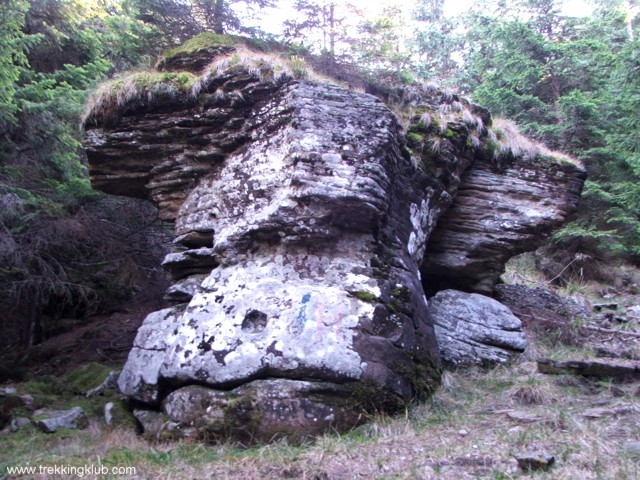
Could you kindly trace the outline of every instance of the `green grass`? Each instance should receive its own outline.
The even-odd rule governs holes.
[[[360,291],[355,291],[349,292],[349,294],[358,299],[364,302],[371,303],[375,303],[379,301],[378,297],[374,294],[370,292],[363,290],[358,290]]]
[[[102,384],[112,370],[112,368],[98,363],[92,362],[75,369],[64,376],[63,381],[66,389],[76,394],[84,394]]]
[[[246,448],[232,443],[205,445],[187,440],[152,442],[138,436],[130,428],[102,426],[95,416],[86,430],[61,432],[49,435],[30,428],[4,438],[0,456],[0,465],[23,465],[27,462],[44,465],[81,465],[100,462],[108,466],[134,466],[139,477],[199,478],[205,470],[210,478],[353,478],[359,475],[365,478],[531,478],[517,469],[513,456],[520,451],[542,449],[555,455],[558,463],[549,472],[535,473],[534,478],[548,479],[575,478],[633,478],[640,472],[635,456],[623,452],[624,441],[640,438],[640,425],[635,416],[589,420],[582,418],[580,412],[609,395],[610,384],[603,382],[594,385],[598,393],[584,396],[563,385],[559,377],[538,374],[530,363],[507,367],[463,370],[447,373],[447,381],[430,400],[410,406],[398,416],[374,415],[366,423],[343,435],[329,433],[303,446],[291,446],[286,441]],[[510,419],[502,412],[514,409],[545,417],[548,421],[526,424]],[[542,403],[521,402],[514,392],[523,387],[542,389],[545,393]],[[485,470],[467,459],[475,457],[490,458],[493,463]],[[636,398],[629,396],[618,401],[634,403]]]

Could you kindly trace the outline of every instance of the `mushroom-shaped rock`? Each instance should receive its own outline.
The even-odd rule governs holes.
[[[124,82],[111,84],[111,94],[103,88],[87,113],[85,142],[93,185],[107,192],[149,198],[157,204],[161,218],[175,223],[177,250],[164,263],[178,282],[167,294],[176,306],[147,316],[118,382],[122,391],[131,398],[155,408],[163,407],[180,424],[187,423],[174,407],[187,389],[198,387],[198,394],[220,413],[238,401],[262,415],[271,407],[298,409],[287,427],[285,415],[266,420],[261,429],[287,434],[301,429],[316,433],[326,428],[349,429],[367,408],[390,411],[433,390],[439,380],[440,355],[419,271],[430,233],[455,196],[465,172],[477,159],[473,144],[486,141],[489,113],[447,93],[428,89],[403,97],[411,115],[410,137],[403,132],[394,114],[376,97],[329,84],[294,80],[304,69],[256,51],[232,57],[233,41],[212,49],[197,43],[194,63],[180,50],[171,57],[180,60],[163,64],[165,71],[131,75],[126,97],[118,94]],[[444,101],[450,116],[438,123],[426,120]],[[285,393],[276,400],[268,393],[277,387]],[[239,415],[233,422],[251,422],[251,416]],[[213,62],[200,71],[208,54]],[[435,135],[445,135],[434,148]]]

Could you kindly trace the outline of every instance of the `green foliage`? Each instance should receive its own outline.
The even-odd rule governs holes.
[[[113,369],[107,366],[92,362],[81,366],[67,373],[63,378],[63,382],[65,389],[75,394],[85,395],[88,391],[101,385],[107,378],[109,374]]]
[[[314,51],[328,55],[333,59],[336,55],[336,44],[346,39],[346,33],[343,26],[347,20],[349,9],[353,6],[348,2],[337,2],[333,0],[326,1],[314,0],[295,0],[294,5],[296,14],[284,22],[284,30],[283,34],[285,42],[301,45],[308,45]]]
[[[363,290],[358,290],[360,291],[349,292],[351,295],[355,297],[364,302],[371,303],[375,303],[378,301],[378,297],[375,295],[367,291]]]
[[[570,222],[564,226],[564,228],[560,230],[553,235],[553,240],[557,242],[564,242],[577,240],[583,243],[588,242],[600,247],[609,249],[615,252],[621,250],[619,243],[620,237],[614,229],[608,230],[601,230],[596,226],[585,223],[583,220]]]
[[[237,10],[232,7],[241,1],[248,8],[244,9],[243,21],[249,17],[257,18],[256,9],[261,9],[274,5],[274,0],[132,0],[131,3],[135,9],[136,18],[148,25],[162,32],[163,36],[172,44],[179,44],[196,35],[206,32],[212,32],[220,35],[233,32],[238,33],[251,34],[256,37],[261,33],[259,29],[246,26],[239,16]]]
[[[554,149],[565,151],[582,160],[593,182],[587,187],[578,218],[555,236],[556,242],[590,251],[638,258],[638,213],[635,200],[637,196],[639,147],[637,132],[640,97],[638,93],[638,44],[629,33],[622,2],[615,0],[589,17],[575,18],[563,16],[556,0],[532,0],[525,2],[506,2],[500,13],[492,13],[487,5],[480,5],[460,20],[469,27],[466,34],[468,48],[461,71],[455,72],[461,84],[472,93],[474,100],[490,109],[493,114],[516,120],[524,133]]]
[[[21,0],[10,0],[0,3],[0,133],[16,122],[16,115],[19,109],[14,99],[16,84],[22,70],[27,64],[26,52],[29,46],[35,39],[25,34],[23,30],[28,3]]]
[[[0,151],[0,326],[4,332],[0,347],[3,352],[15,346],[22,356],[26,348],[65,328],[63,317],[80,318],[129,295],[141,265],[117,238],[125,232],[135,236],[135,229],[148,232],[149,211],[130,212],[127,206],[119,205],[119,214],[128,215],[107,221],[103,217],[112,215],[113,203],[91,189],[78,125],[87,93],[117,68],[128,67],[146,59],[146,55],[158,45],[156,32],[134,18],[126,3],[118,0],[103,2],[79,0],[50,1],[46,0],[10,0],[0,3],[0,133],[3,139]]]
[[[408,53],[400,48],[401,39],[399,33],[402,22],[401,11],[397,8],[387,8],[381,17],[371,20],[366,20],[359,25],[357,37],[352,40],[351,44],[353,59],[361,68],[383,77],[388,76],[390,72],[400,72],[400,77],[406,77],[408,81],[412,78],[407,72],[409,61]]]
[[[419,77],[442,84],[449,84],[454,83],[455,75],[458,68],[458,64],[454,57],[462,46],[463,38],[456,28],[461,24],[460,19],[444,15],[444,0],[420,0],[415,3],[413,14],[415,25],[413,35],[409,42],[412,48],[412,52],[418,59],[415,66],[415,70]]]

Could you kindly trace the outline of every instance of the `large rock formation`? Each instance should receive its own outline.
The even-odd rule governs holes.
[[[406,137],[395,116],[379,98],[326,83],[294,80],[309,73],[306,66],[237,47],[231,54],[227,42],[224,49],[197,50],[195,65],[182,50],[175,65],[166,59],[161,65],[172,73],[135,74],[103,87],[87,112],[86,146],[93,185],[107,192],[151,199],[158,205],[161,217],[176,223],[176,251],[163,262],[177,281],[167,294],[177,305],[149,315],[140,330],[118,384],[125,395],[163,411],[186,431],[195,425],[210,437],[226,432],[241,437],[241,430],[256,439],[282,434],[297,437],[331,428],[345,429],[357,423],[368,408],[390,410],[430,392],[438,382],[440,356],[419,272],[431,231],[457,194],[461,179],[486,149],[489,113],[454,95],[434,89],[408,89],[398,103],[410,125]],[[563,182],[548,182],[548,198],[564,213],[572,208]],[[217,58],[201,72],[203,51]],[[566,166],[566,173],[580,179],[580,169]],[[206,416],[195,418],[193,412],[202,410],[205,401]]]

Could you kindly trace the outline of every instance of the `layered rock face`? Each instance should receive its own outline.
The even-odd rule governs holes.
[[[426,302],[417,279],[418,261],[410,255],[425,245],[409,243],[416,235],[409,204],[419,205],[432,180],[416,171],[398,153],[397,123],[389,111],[377,99],[329,86],[302,83],[283,88],[280,95],[258,109],[281,113],[289,122],[272,130],[282,119],[264,119],[266,131],[256,130],[254,140],[225,159],[216,172],[202,178],[179,209],[176,224],[177,242],[187,249],[166,259],[178,279],[203,270],[214,270],[195,287],[185,312],[168,311],[153,329],[166,331],[164,352],[159,345],[139,347],[141,360],[151,353],[159,361],[158,379],[174,385],[197,383],[227,388],[259,378],[323,379],[338,382],[370,381],[408,399],[417,393],[410,376],[417,363],[438,366],[432,329],[425,314]],[[139,365],[130,361],[120,381],[124,391],[148,403],[158,400],[156,383],[138,381]],[[379,250],[385,247],[393,250],[397,265],[390,265]],[[394,292],[399,292],[397,313],[384,306],[394,300]],[[382,273],[376,265],[387,268]]]
[[[437,229],[429,240],[428,251],[422,270],[427,289],[431,294],[449,287],[471,292],[491,293],[508,260],[514,256],[540,247],[553,231],[563,224],[568,215],[576,209],[586,175],[579,167],[567,161],[543,154],[534,156],[526,155],[516,158],[508,156],[500,162],[480,156],[471,169],[463,176],[456,200],[439,221]]]
[[[205,432],[208,438],[228,435],[266,441],[280,434],[298,438],[331,428],[346,429],[358,423],[367,409],[392,410],[436,387],[441,358],[419,271],[433,229],[443,239],[456,221],[437,221],[455,199],[464,196],[471,175],[480,175],[490,119],[487,112],[445,92],[423,89],[403,99],[412,124],[406,137],[393,113],[378,98],[333,85],[296,80],[280,73],[286,68],[263,60],[235,58],[226,47],[214,54],[228,54],[198,75],[164,74],[145,87],[138,86],[140,93],[94,108],[88,115],[86,145],[93,185],[107,192],[151,199],[158,205],[161,217],[176,224],[175,250],[163,263],[177,281],[166,294],[175,306],[149,315],[140,329],[118,385],[130,398],[162,411],[184,432]],[[539,222],[540,228],[549,229],[572,207],[562,169],[543,175],[555,215]],[[202,49],[193,65],[182,55],[175,65],[165,61],[162,67],[168,70],[202,68]],[[458,217],[491,239],[499,225],[469,222],[470,214]],[[501,189],[493,196],[485,186],[486,206],[499,212],[505,198]],[[467,248],[435,242],[423,272],[431,273],[436,251]],[[531,190],[524,173],[511,197],[521,197]],[[579,182],[581,171],[566,167],[565,176]],[[501,264],[507,257],[488,248],[494,263]],[[498,174],[500,186],[512,181]],[[430,273],[425,283],[436,283]]]
[[[439,355],[417,269],[432,225],[430,203],[437,207],[442,190],[434,179],[414,167],[409,158],[400,154],[402,137],[396,119],[378,98],[329,85],[290,82],[280,85],[237,74],[228,80],[241,87],[241,104],[200,109],[187,99],[173,102],[181,108],[156,113],[151,105],[124,115],[114,127],[89,129],[86,142],[94,184],[108,191],[149,197],[158,203],[162,218],[175,218],[178,251],[164,261],[178,281],[170,293],[183,303],[150,315],[141,328],[119,383],[121,390],[134,399],[152,405],[162,404],[167,414],[177,411],[171,399],[187,402],[193,396],[176,393],[196,383],[221,393],[240,386],[247,391],[281,388],[281,379],[289,379],[286,396],[272,396],[268,408],[282,408],[280,423],[284,425],[294,397],[302,396],[300,429],[307,423],[311,433],[330,426],[349,427],[357,422],[364,405],[392,407],[425,393],[436,384]],[[229,415],[228,402],[217,403],[221,418]],[[256,405],[253,410],[266,415],[265,405]],[[321,388],[309,387],[309,382],[321,382]]]

